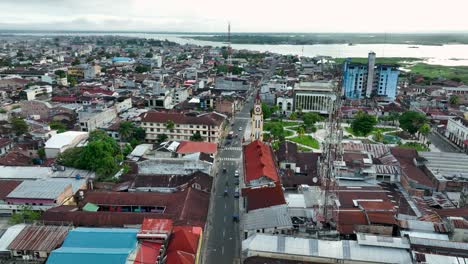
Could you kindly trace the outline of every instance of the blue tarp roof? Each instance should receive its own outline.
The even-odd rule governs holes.
[[[128,255],[136,248],[137,242],[136,236],[139,230],[137,229],[111,228],[78,228],[69,232],[61,248],[52,251],[48,259],[47,264],[60,264],[64,263],[71,264],[80,264],[84,263],[91,264],[114,264],[125,263]]]
[[[132,58],[124,57],[116,57],[112,58],[112,61],[115,62],[128,62],[132,61]]]

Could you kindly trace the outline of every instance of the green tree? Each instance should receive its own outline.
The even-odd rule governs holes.
[[[277,140],[284,141],[285,136],[285,132],[283,127],[282,124],[278,123],[273,123],[270,130],[270,134],[272,138]]]
[[[263,116],[264,119],[270,118],[272,113],[271,110],[271,109],[267,104],[263,103],[261,105]]]
[[[449,104],[452,105],[458,105],[460,102],[460,97],[457,95],[451,95],[449,99]]]
[[[166,129],[167,129],[171,131],[174,129],[175,125],[174,121],[170,120],[169,120],[165,122]]]
[[[146,136],[146,133],[144,129],[140,127],[136,127],[133,132],[133,138],[139,141],[141,141],[145,140]]]
[[[16,135],[17,136],[19,136],[27,132],[28,132],[29,128],[27,123],[24,120],[24,119],[18,117],[14,117],[10,119],[10,122],[12,126],[12,129]]]
[[[197,132],[193,134],[190,138],[191,141],[203,141],[203,139],[200,133],[198,132]]]
[[[73,87],[77,85],[77,81],[76,77],[69,75],[67,76],[67,80],[68,82],[70,87]]]
[[[361,136],[365,136],[372,132],[372,131],[377,123],[377,120],[375,116],[365,113],[367,112],[359,111],[355,116],[353,121],[351,124],[351,128],[356,135]]]
[[[392,111],[389,113],[388,120],[393,122],[391,123],[394,125],[395,125],[395,121],[399,120],[399,119],[401,115],[400,113],[393,111]]]
[[[16,224],[38,220],[40,219],[41,215],[40,211],[34,211],[30,205],[23,205],[19,207],[19,210],[14,213],[13,214],[9,220],[10,224]]]
[[[300,126],[297,131],[297,132],[299,136],[303,136],[305,134],[305,130],[304,126]]]
[[[153,56],[152,52],[147,52],[149,53],[146,53],[145,57],[148,58],[152,58]]]
[[[419,134],[423,137],[423,143],[427,138],[427,137],[431,131],[431,129],[429,125],[429,124],[426,123],[422,125],[418,130]]]
[[[157,137],[157,142],[160,143],[165,142],[168,138],[169,137],[165,134],[159,134]]]
[[[79,58],[77,58],[72,62],[72,66],[76,66],[80,64],[81,63]]]
[[[125,122],[121,122],[119,128],[119,133],[122,140],[127,140],[133,135],[135,128],[134,124],[133,123],[128,121],[123,121]]]
[[[137,65],[135,69],[136,72],[139,73],[149,72],[152,69],[148,66],[142,65]]]
[[[65,71],[61,70],[57,70],[53,73],[56,75],[60,78],[66,78],[67,75]]]
[[[421,113],[414,111],[406,111],[401,115],[399,119],[400,127],[405,131],[413,135],[417,132],[418,132],[419,128],[428,122],[428,121],[425,115]]]
[[[60,122],[56,121],[51,121],[53,122],[49,123],[50,128],[54,130],[57,130],[57,133],[63,133],[63,132],[67,131],[67,126],[64,124]]]
[[[290,114],[289,119],[292,120],[297,120],[297,114],[298,113],[294,112]]]
[[[125,146],[123,148],[122,153],[123,151],[123,156],[125,157],[129,155],[133,150],[132,146],[129,144],[125,144]]]
[[[39,157],[41,160],[45,160],[46,158],[45,149],[42,147],[38,149],[37,153]]]
[[[322,121],[324,118],[317,113],[309,112],[310,113],[305,113],[302,115],[302,119],[306,128],[308,129],[314,126],[316,122]]]
[[[380,130],[376,132],[374,136],[374,140],[378,142],[383,142],[384,138],[384,133],[383,135],[382,130],[381,132]]]

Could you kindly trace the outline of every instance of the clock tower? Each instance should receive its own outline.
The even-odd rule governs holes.
[[[253,141],[258,140],[263,141],[263,115],[260,98],[258,92],[257,94],[254,105],[251,121],[251,134],[250,138],[252,142]]]

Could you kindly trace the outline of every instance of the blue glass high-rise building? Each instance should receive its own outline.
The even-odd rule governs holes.
[[[375,83],[375,87],[377,95],[386,97],[393,100],[396,98],[397,92],[398,81],[399,73],[398,67],[394,65],[377,65],[375,77],[376,79]]]
[[[348,58],[343,65],[343,94],[346,98],[355,99],[359,99],[364,97],[366,88],[367,76],[368,72],[367,65],[361,64],[351,63]]]

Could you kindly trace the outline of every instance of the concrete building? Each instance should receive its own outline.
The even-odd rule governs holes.
[[[374,52],[370,52],[368,55],[368,67],[367,65],[368,72],[368,76],[374,76],[374,71],[376,55]],[[370,97],[372,93],[374,85],[373,82],[373,78],[367,78],[366,91],[366,97]]]
[[[445,132],[445,136],[451,141],[461,148],[466,152],[468,152],[468,121],[465,119],[461,117],[456,117],[448,119],[447,123],[447,127]]]
[[[70,131],[54,135],[48,140],[46,141],[44,149],[45,149],[45,153],[47,158],[55,158],[61,153],[66,150],[70,148],[76,147],[76,146],[84,141],[88,138],[89,134],[88,132]]]
[[[101,127],[104,127],[117,117],[117,112],[115,108],[95,108],[89,107],[79,112],[78,115],[79,123],[81,131],[91,132]]]
[[[23,91],[25,92],[27,101],[28,100],[35,100],[37,96],[42,96],[40,95],[49,96],[52,94],[52,86],[48,85],[44,85],[38,86],[40,85],[34,85]]]
[[[194,134],[199,133],[204,141],[218,143],[223,131],[223,126],[226,116],[215,112],[199,114],[187,114],[179,112],[163,112],[151,111],[143,114],[140,126],[146,130],[146,142],[158,142],[158,135],[166,135],[169,140],[189,140]]]
[[[239,77],[221,77],[217,78],[215,84],[215,88],[213,89],[219,90],[240,91],[246,91],[250,89],[250,85],[248,81],[245,79],[237,78]]]
[[[386,97],[391,100],[393,100],[396,98],[397,92],[399,72],[398,67],[393,65],[378,65],[375,74],[375,78],[376,78],[375,82],[374,89],[377,95]]]
[[[365,97],[365,91],[363,94],[364,87],[366,87],[367,81],[367,76],[368,72],[367,65],[354,63],[351,63],[350,60],[346,60],[343,66],[343,94],[346,98],[353,99],[359,99]]]
[[[310,112],[314,112],[322,114],[328,114],[330,111],[333,103],[336,99],[336,95],[334,91],[334,86],[333,82],[300,82],[294,89],[294,107],[295,111]]]
[[[349,99],[356,99],[369,98],[375,95],[385,97],[386,100],[393,101],[396,97],[397,93],[399,70],[397,65],[381,65],[379,64],[375,65],[375,53],[371,52],[368,57],[368,64],[352,63],[350,59],[346,60],[343,65],[343,80],[342,87],[344,96]]]
[[[293,111],[294,99],[288,96],[281,96],[276,98],[276,105],[277,105],[281,114],[289,116]]]

